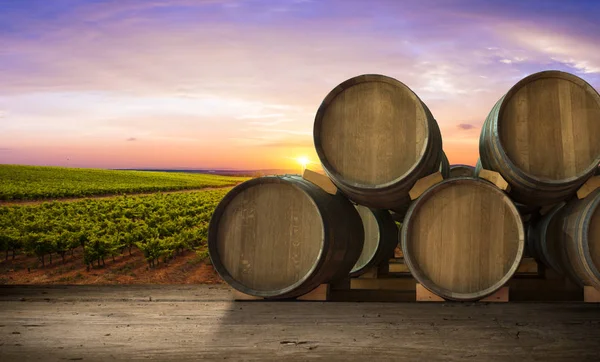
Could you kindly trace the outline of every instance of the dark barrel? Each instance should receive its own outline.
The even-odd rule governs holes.
[[[475,177],[475,167],[469,165],[459,164],[453,164],[455,165],[450,165],[449,172],[449,177],[451,178],[464,177]]]
[[[210,257],[215,269],[226,282],[239,291],[251,295],[268,298],[293,298],[307,293],[321,284],[331,282],[347,277],[362,252],[364,233],[362,221],[354,205],[339,193],[335,195],[328,194],[317,186],[296,175],[258,177],[245,182],[232,189],[218,205],[211,219],[208,232],[208,246]]]
[[[567,276],[580,286],[592,286],[600,290],[600,189],[598,189],[582,200],[576,198],[556,206],[535,224],[531,227],[529,236],[537,257],[547,266]]]

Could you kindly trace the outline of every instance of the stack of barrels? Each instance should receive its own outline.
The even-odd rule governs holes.
[[[209,227],[209,252],[215,269],[232,287],[246,294],[272,299],[298,297],[319,285],[362,274],[369,268],[389,259],[399,242],[408,268],[417,281],[433,293],[450,300],[476,300],[492,294],[504,285],[515,273],[526,249],[539,260],[583,285],[600,286],[600,189],[579,200],[576,191],[597,172],[600,159],[600,96],[589,84],[574,75],[556,71],[546,71],[526,77],[510,89],[495,105],[484,123],[480,138],[480,159],[477,166],[450,165],[444,152],[439,126],[430,109],[409,87],[395,79],[381,75],[361,75],[341,83],[327,95],[316,113],[313,130],[315,147],[324,171],[338,189],[336,194],[329,193],[298,175],[270,176],[253,179],[235,187],[216,208]],[[418,180],[438,172],[444,179],[413,200],[410,192]],[[510,187],[506,192],[478,176],[483,168],[501,174]],[[528,226],[528,239],[522,217],[524,213],[537,215]],[[403,222],[400,231],[392,218],[392,213]]]

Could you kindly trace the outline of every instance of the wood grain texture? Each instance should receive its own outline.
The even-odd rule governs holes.
[[[389,212],[385,210],[372,209],[359,205],[355,205],[362,220],[364,232],[364,245],[360,256],[357,262],[352,269],[350,275],[354,277],[362,275],[371,268],[374,268],[382,262],[391,258],[398,243],[398,229]]]
[[[208,244],[211,261],[221,277],[233,287],[243,293],[266,298],[292,298],[307,293],[318,286],[347,276],[362,251],[364,235],[361,219],[353,205],[341,195],[331,195],[312,183],[297,176],[270,176],[250,180],[232,189],[220,203],[214,213],[209,226]]]
[[[471,178],[458,178],[443,181],[426,191],[411,207],[405,218],[401,234],[402,249],[406,263],[415,278],[428,289],[446,299],[459,300],[477,300],[493,293],[504,285],[516,271],[523,255],[524,245],[524,231],[521,219],[515,206],[505,194],[487,182]]]
[[[529,229],[527,234],[528,238],[528,245],[533,256],[549,268],[553,269],[561,275],[565,273],[562,259],[563,247],[560,240],[562,233],[562,225],[561,212],[565,205],[564,202],[555,206],[539,220],[529,225]]]
[[[513,88],[505,98],[500,113],[499,136],[509,158],[517,167],[531,175],[541,179],[560,180],[573,178],[589,172],[590,167],[597,165],[600,154],[600,97],[592,88],[573,76],[557,73],[545,73],[532,77]]]
[[[416,95],[407,87],[395,82],[389,82],[381,78],[357,80],[330,100],[326,109],[323,113],[320,131],[322,141],[321,146],[329,164],[349,182],[365,185],[374,185],[387,184],[406,174],[422,157],[425,151],[428,129],[426,113]]]
[[[573,279],[581,285],[592,286],[600,290],[600,189],[594,192],[584,199],[580,200],[576,198],[567,203],[561,215],[562,219],[561,241],[564,246],[566,259],[563,259],[568,268],[569,274]]]
[[[395,209],[405,207],[410,201],[407,193],[418,179],[444,168],[441,136],[438,125],[428,108],[407,86],[392,78],[381,75],[362,75],[350,79],[342,83],[328,94],[317,111],[313,130],[315,147],[324,170],[340,190],[356,203],[373,208],[384,209]]]
[[[561,275],[565,275],[579,286],[591,286],[600,289],[600,190],[597,190],[582,200],[575,198],[566,203],[559,204],[530,226],[529,238],[535,257],[547,266]]]
[[[48,361],[134,361],[143,360],[166,361],[328,361],[334,362],[395,361],[463,361],[468,360],[492,362],[517,361],[597,361],[600,317],[598,306],[582,303],[502,303],[474,305],[470,303],[437,304],[433,303],[395,303],[231,302],[229,288],[216,285],[190,285],[128,286],[87,286],[16,288],[0,290],[0,332],[3,344],[0,349],[3,362]],[[511,301],[514,293],[511,285]]]
[[[469,165],[457,164],[453,164],[455,165],[450,165],[449,176],[449,177],[453,178],[462,177],[475,177],[475,167]]]
[[[217,239],[217,247],[223,265],[232,277],[249,288],[262,291],[278,290],[286,288],[304,280],[316,264],[324,245],[324,226],[318,209],[310,197],[299,189],[289,184],[265,184],[243,190],[232,200],[221,217]]]
[[[572,74],[556,71],[545,71],[528,76],[516,84],[496,104],[488,116],[482,130],[480,138],[480,156],[482,167],[499,172],[511,186],[510,196],[517,202],[528,205],[541,206],[554,204],[569,199],[583,183],[595,173],[600,157],[600,96],[589,84]]]

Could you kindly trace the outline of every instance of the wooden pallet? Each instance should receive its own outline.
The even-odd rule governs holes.
[[[588,286],[584,286],[584,302],[589,303],[600,303],[600,290],[593,288],[595,287]]]
[[[310,292],[299,297],[295,298],[295,300],[302,301],[325,301],[329,300],[330,292],[330,284],[322,284]],[[236,290],[232,289],[233,296],[233,300],[238,301],[247,301],[266,300],[266,298],[249,295]]]
[[[448,302],[445,299],[431,292],[424,287],[420,284],[416,284],[416,302]],[[493,294],[487,297],[478,300],[478,302],[509,302],[509,287],[503,287],[497,291]]]

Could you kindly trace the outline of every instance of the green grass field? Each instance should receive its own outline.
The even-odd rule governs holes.
[[[97,195],[105,195],[144,192],[154,192],[231,186],[249,179],[245,177],[237,177],[201,174],[192,174],[168,172],[124,171],[37,166],[0,165],[0,200],[4,201],[17,200],[34,200],[67,197],[83,197]]]

